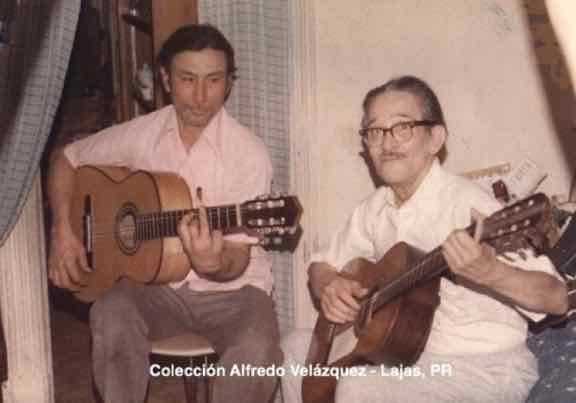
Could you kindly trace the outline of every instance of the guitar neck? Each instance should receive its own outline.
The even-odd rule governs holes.
[[[423,283],[439,276],[447,272],[448,267],[441,252],[441,248],[438,247],[426,255],[416,264],[413,267],[391,282],[383,283],[376,286],[377,291],[373,294],[371,298],[373,302],[373,309],[378,310],[392,300],[406,291],[411,289]]]
[[[191,212],[197,218],[200,211],[197,209],[189,210],[178,210],[137,215],[136,220],[136,235],[138,239],[147,240],[168,237],[177,236],[177,231],[180,220],[187,214]],[[209,228],[213,230],[221,230],[225,232],[233,230],[242,226],[241,209],[240,205],[224,205],[226,206],[207,207],[206,210]]]
[[[372,296],[373,306],[376,310],[382,307],[392,300],[406,291],[435,278],[442,275],[448,271],[448,266],[443,256],[441,245],[424,256],[412,267],[392,282],[382,283],[376,285],[376,291]],[[471,235],[475,232],[476,225],[473,223],[464,230]],[[491,242],[487,241],[488,245]]]

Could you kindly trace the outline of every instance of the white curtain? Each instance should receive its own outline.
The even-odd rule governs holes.
[[[270,152],[275,172],[273,190],[290,193],[289,160],[289,81],[288,59],[289,45],[289,2],[285,0],[200,0],[198,4],[199,10],[199,21],[213,24],[221,30],[231,42],[235,50],[238,70],[238,78],[227,105],[227,110],[264,140]],[[281,332],[285,333],[293,327],[294,313],[292,258],[291,254],[274,252],[274,267],[275,287],[274,294]]]
[[[9,232],[15,224],[23,207],[38,169],[39,160],[44,150],[60,98],[76,28],[80,4],[80,0],[1,0],[3,15],[3,26],[8,27],[9,33],[6,44],[0,47],[0,190],[0,246],[6,238]]]
[[[8,358],[8,379],[0,391],[6,403],[54,403],[54,398],[45,256],[41,190],[37,172],[40,158],[44,150],[60,98],[79,15],[80,0],[0,0],[0,217],[0,306],[6,338]]]

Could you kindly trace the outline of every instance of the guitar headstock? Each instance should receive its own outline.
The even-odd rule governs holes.
[[[241,206],[242,225],[248,232],[257,234],[260,238],[260,244],[264,249],[281,251],[286,250],[294,250],[300,230],[299,227],[299,222],[302,211],[301,205],[296,197],[276,193],[268,195],[262,195],[255,199],[244,202]]]
[[[493,214],[485,220],[482,240],[493,246],[499,254],[502,253],[518,251],[529,247],[539,253],[549,248],[557,241],[558,229],[552,214],[552,206],[547,196],[542,193],[537,193],[502,209]]]

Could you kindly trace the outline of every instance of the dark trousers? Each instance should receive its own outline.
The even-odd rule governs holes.
[[[190,291],[186,286],[176,290],[168,286],[144,285],[125,280],[117,284],[94,303],[90,315],[93,344],[92,356],[94,377],[97,388],[105,403],[140,403],[144,401],[149,377],[149,362],[150,340],[167,337],[190,331],[203,335],[210,341],[219,357],[218,365],[224,367],[229,375],[233,366],[248,364],[255,367],[281,366],[283,357],[279,345],[278,325],[272,299],[262,290],[249,286],[234,291],[202,293]],[[244,402],[249,403],[268,403],[276,387],[277,379],[272,376],[218,376],[213,379],[211,402],[216,403]]]

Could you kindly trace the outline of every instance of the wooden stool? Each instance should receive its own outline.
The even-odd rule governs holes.
[[[209,357],[215,353],[210,343],[206,338],[194,333],[186,333],[184,334],[163,339],[157,340],[151,342],[151,354],[173,357],[183,357],[188,359],[192,368],[197,362],[199,358],[206,364]],[[201,396],[201,400],[197,402],[208,403],[209,399],[208,383],[208,379],[204,377],[199,378],[183,375],[186,403],[197,403],[196,397]],[[197,385],[197,380],[202,381]]]

